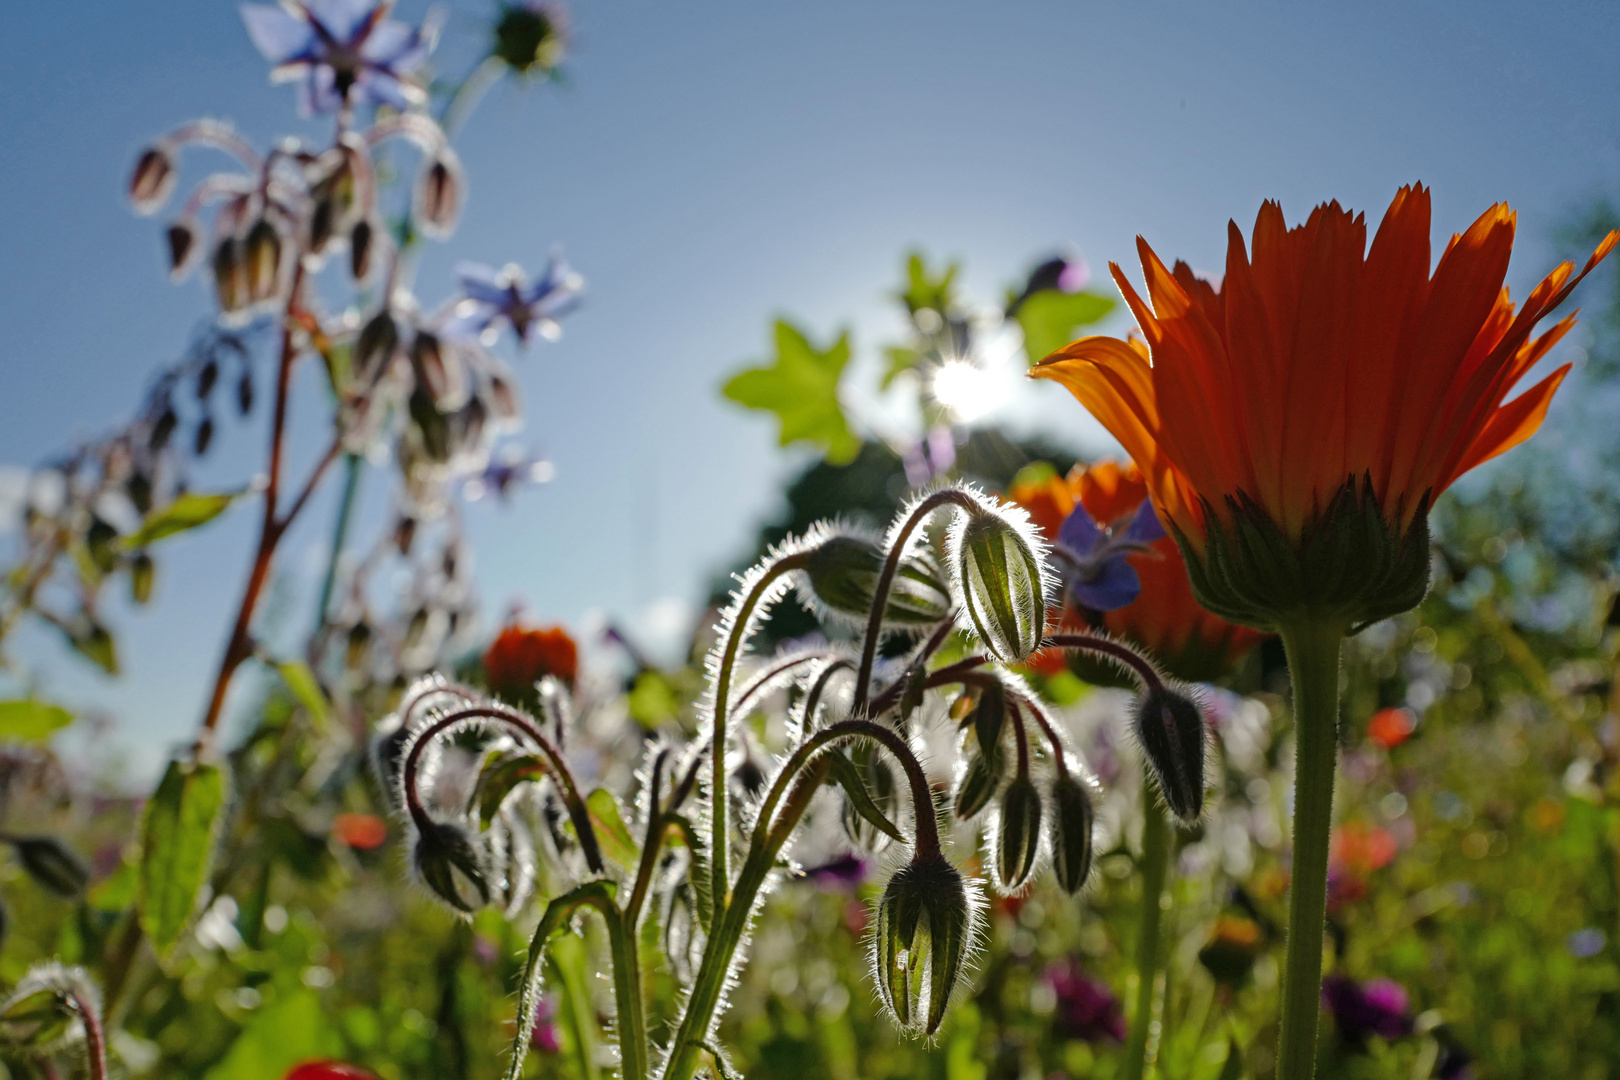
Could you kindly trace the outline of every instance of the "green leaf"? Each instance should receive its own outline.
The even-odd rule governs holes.
[[[908,256],[906,270],[907,279],[905,291],[899,295],[911,314],[923,309],[932,309],[942,316],[948,316],[957,307],[954,289],[955,279],[960,270],[960,263],[949,263],[937,277],[929,271],[924,255],[920,252],[913,252]]]
[[[148,515],[136,531],[120,539],[119,546],[124,551],[137,550],[169,536],[201,526],[218,516],[237,498],[249,490],[245,488],[234,492],[210,493],[186,493]]]
[[[921,356],[916,349],[904,346],[891,346],[884,348],[885,368],[880,385],[881,390],[887,390],[900,375],[915,368]]]
[[[204,1074],[205,1080],[280,1080],[295,1066],[303,1062],[341,1057],[345,1052],[345,1045],[334,1021],[316,991],[300,985],[280,987],[270,1003],[251,1014],[251,1020],[222,1059]]]
[[[120,668],[115,640],[105,627],[93,622],[72,627],[67,631],[69,643],[74,650],[109,674],[115,676],[119,674]]]
[[[14,740],[35,742],[42,741],[58,730],[68,725],[73,720],[73,714],[62,707],[46,702],[29,699],[0,701],[0,740]]]
[[[1229,1037],[1228,1053],[1218,1080],[1241,1080],[1243,1073],[1243,1058],[1242,1051],[1235,1038]]]
[[[142,858],[139,888],[139,909],[142,928],[161,956],[166,955],[191,921],[211,866],[216,836],[222,821],[225,804],[225,779],[223,771],[214,765],[172,761],[147,806],[142,827]]]
[[[1059,290],[1042,290],[1027,297],[1019,307],[1016,316],[1023,331],[1026,355],[1032,365],[1076,339],[1079,328],[1098,322],[1113,310],[1116,302],[1107,297],[1085,292],[1066,293]]]
[[[309,714],[312,725],[317,732],[324,732],[329,728],[330,715],[328,703],[313,672],[303,660],[290,660],[276,664],[277,670],[288,689]]]
[[[499,757],[484,768],[475,786],[473,802],[477,809],[481,826],[487,829],[508,796],[518,784],[542,779],[546,775],[543,760],[534,754]]]
[[[623,820],[617,800],[611,792],[604,788],[596,788],[585,799],[587,813],[604,854],[625,869],[636,867],[639,857],[639,850]]]
[[[680,702],[668,679],[655,670],[645,670],[638,676],[626,700],[629,716],[644,728],[651,729],[676,716],[679,710]]]
[[[898,826],[889,819],[878,806],[872,797],[856,766],[842,752],[830,751],[824,755],[830,766],[828,784],[836,783],[843,788],[853,809],[875,827],[896,841],[904,843],[905,838]]]
[[[845,332],[825,351],[816,350],[801,331],[782,319],[775,323],[776,356],[769,364],[740,372],[721,388],[724,396],[746,407],[775,413],[780,421],[779,444],[784,447],[803,440],[822,447],[829,463],[846,465],[857,456],[862,442],[850,429],[838,397],[838,382],[850,358],[849,334]]]

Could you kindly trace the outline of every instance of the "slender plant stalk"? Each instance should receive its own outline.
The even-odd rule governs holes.
[[[1339,663],[1344,628],[1336,622],[1301,622],[1280,629],[1289,665],[1294,695],[1296,756],[1290,912],[1277,1063],[1277,1080],[1311,1080],[1314,1076],[1326,903],[1326,889],[1337,745]]]
[[[344,457],[344,482],[321,590],[316,611],[317,634],[327,621],[343,551],[345,547],[364,462],[360,455],[348,452]]]
[[[1148,1055],[1155,999],[1162,958],[1161,935],[1164,892],[1168,875],[1170,828],[1163,810],[1157,803],[1152,785],[1144,770],[1142,789],[1143,824],[1141,861],[1142,890],[1140,904],[1140,924],[1135,961],[1139,980],[1125,1054],[1124,1080],[1142,1080],[1147,1074]]]
[[[80,1018],[85,1034],[85,1048],[89,1080],[107,1080],[106,1042],[102,1016],[94,1004],[82,996],[75,994],[72,999],[73,1008]]]

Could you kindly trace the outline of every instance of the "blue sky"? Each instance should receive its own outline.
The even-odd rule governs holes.
[[[824,338],[849,325],[865,358],[900,331],[883,301],[909,246],[965,261],[968,293],[991,301],[1037,258],[1066,247],[1092,261],[1129,260],[1136,232],[1198,266],[1220,267],[1228,217],[1248,226],[1262,198],[1279,198],[1293,220],[1329,197],[1377,217],[1402,182],[1432,184],[1437,236],[1462,228],[1496,199],[1519,208],[1521,243],[1510,279],[1519,293],[1550,266],[1549,232],[1574,205],[1620,179],[1620,6],[1375,2],[1337,8],[1286,4],[649,3],[579,0],[567,87],[495,88],[460,140],[472,199],[457,236],[427,253],[417,282],[428,304],[445,295],[454,258],[537,265],[560,242],[591,284],[587,306],[569,321],[563,341],[516,358],[526,388],[530,438],[557,463],[557,479],[505,508],[478,504],[469,514],[487,612],[521,596],[537,616],[579,624],[591,610],[632,617],[661,599],[697,600],[714,570],[744,548],[797,459],[777,453],[770,421],[729,407],[715,392],[724,375],[765,353],[769,318],[787,313]],[[16,5],[0,38],[0,148],[9,182],[0,209],[0,324],[6,327],[0,407],[0,462],[22,465],[127,418],[154,368],[174,358],[211,302],[197,281],[172,287],[161,270],[159,224],[129,215],[121,195],[129,164],[144,141],[193,116],[227,117],[258,142],[304,127],[247,42],[234,4],[210,0],[94,0],[74,6]],[[254,513],[240,512],[170,547],[153,608],[111,613],[124,638],[126,675],[114,684],[88,671],[39,634],[23,638],[17,651],[64,701],[109,707],[150,759],[195,724],[251,546]],[[1057,386],[1017,394],[1005,418],[1095,448],[1098,432]],[[287,586],[273,600],[291,621],[302,617],[332,494],[286,545]],[[452,73],[473,60],[494,0],[456,0],[439,60]],[[232,428],[204,479],[240,478],[261,453],[262,432]],[[293,430],[307,450],[318,443],[318,393],[311,377]],[[401,0],[401,17],[419,19],[427,5]]]

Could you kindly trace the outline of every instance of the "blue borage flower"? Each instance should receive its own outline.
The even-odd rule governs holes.
[[[332,112],[345,106],[368,102],[405,110],[426,100],[426,91],[414,78],[436,43],[438,24],[432,17],[419,28],[388,18],[394,0],[282,0],[281,5],[245,4],[239,9],[253,44],[272,65],[272,81],[299,81],[299,111],[304,115]]]
[[[542,278],[530,285],[519,265],[510,264],[498,271],[482,264],[463,262],[456,265],[455,272],[465,299],[458,304],[444,331],[449,334],[481,339],[491,345],[502,320],[510,325],[521,341],[528,343],[532,331],[549,340],[556,340],[561,334],[558,318],[576,308],[585,281],[566,261],[559,252],[553,252]]]
[[[1077,606],[1097,611],[1107,611],[1125,607],[1137,599],[1142,587],[1137,571],[1128,563],[1128,555],[1146,550],[1148,545],[1166,535],[1150,501],[1144,500],[1133,514],[1107,526],[1099,525],[1078,501],[1062,524],[1053,553],[1062,567],[1066,592]]]

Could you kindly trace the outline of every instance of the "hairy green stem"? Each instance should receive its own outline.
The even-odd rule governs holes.
[[[1339,666],[1344,627],[1337,622],[1303,620],[1280,628],[1293,684],[1296,752],[1291,896],[1277,1063],[1277,1080],[1310,1080],[1314,1077],[1326,904],[1327,876],[1337,744]]]
[[[1148,1055],[1155,999],[1162,958],[1161,937],[1164,892],[1167,880],[1170,848],[1170,828],[1163,809],[1159,805],[1145,768],[1142,786],[1143,825],[1141,857],[1139,863],[1142,879],[1140,906],[1140,923],[1135,962],[1139,980],[1134,1008],[1130,1021],[1123,1076],[1127,1080],[1142,1080],[1147,1075]]]

